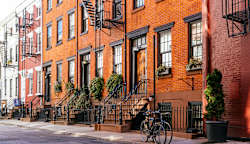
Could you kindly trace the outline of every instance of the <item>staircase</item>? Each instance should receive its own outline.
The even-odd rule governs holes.
[[[134,88],[127,94],[126,93],[126,84],[121,84],[116,87],[115,90],[106,97],[103,102],[102,111],[102,117],[99,123],[103,123],[102,124],[97,126],[96,130],[112,130],[111,126],[112,127],[117,127],[117,124],[121,126],[118,131],[122,132],[131,129],[132,123],[132,122],[137,120],[135,119],[138,114],[146,109],[148,104],[147,94],[146,90],[147,80],[140,80]]]

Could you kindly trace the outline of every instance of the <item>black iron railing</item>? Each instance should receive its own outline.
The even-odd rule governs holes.
[[[228,36],[231,37],[240,36],[238,35],[246,34],[250,29],[250,24],[249,26],[250,20],[250,5],[249,0],[222,0],[222,15],[226,20],[227,28],[228,32]],[[248,24],[248,29],[247,27]]]

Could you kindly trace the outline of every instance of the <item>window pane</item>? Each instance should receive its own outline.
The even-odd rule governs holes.
[[[172,66],[171,45],[171,31],[169,30],[164,31],[159,33],[160,39],[159,37],[160,41],[160,45],[159,43],[160,48],[161,62],[161,64],[165,66],[170,67]]]
[[[191,45],[192,43],[192,48],[191,52],[192,52],[191,56],[194,58],[202,60],[202,25],[201,21],[198,21],[191,24],[192,31],[191,29],[192,34],[191,32],[192,39],[191,37],[192,40]]]

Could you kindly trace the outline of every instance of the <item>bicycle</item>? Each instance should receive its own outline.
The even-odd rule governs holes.
[[[143,142],[147,142],[151,139],[157,144],[170,144],[172,140],[173,132],[170,124],[162,119],[164,115],[168,115],[171,113],[160,113],[160,111],[150,112],[152,111],[148,111],[144,113],[144,114],[146,118],[141,124],[140,126],[140,130],[142,135],[142,140]],[[160,118],[156,118],[155,114],[156,115],[160,115]],[[151,113],[155,115],[152,117],[150,117]]]

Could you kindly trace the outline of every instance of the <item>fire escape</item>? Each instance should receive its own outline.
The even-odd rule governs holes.
[[[40,25],[40,21],[39,20],[35,20],[34,17],[33,13],[28,13],[26,9],[25,8],[22,12],[22,17],[18,17],[19,21],[18,25],[17,23],[17,27],[19,30],[19,41],[20,41],[19,45],[21,49],[21,60],[22,58],[21,64],[23,69],[25,70],[25,66],[26,66],[25,62],[27,61],[23,60],[27,57],[32,57],[36,58],[41,54],[39,53],[34,51],[34,48],[36,48],[36,51],[41,50],[40,46],[42,45],[39,43],[34,44],[34,42],[33,38],[28,40],[27,38],[29,33],[33,31],[31,30],[35,27]],[[22,74],[25,75],[25,72]],[[39,38],[38,36],[37,39]],[[41,42],[40,40],[39,42]]]
[[[234,37],[247,34],[250,30],[250,24],[249,26],[250,20],[250,3],[249,5],[250,0],[222,0],[222,15],[226,20],[228,36],[230,37]]]
[[[90,20],[90,26],[94,26],[95,32],[95,48],[99,48],[101,45],[101,31],[103,31],[103,29],[107,29],[109,30],[113,27],[117,27],[120,25],[124,24],[123,19],[123,12],[122,8],[123,8],[122,0],[95,0],[95,4],[92,3],[91,0],[82,0],[81,2],[83,7],[84,7]]]

